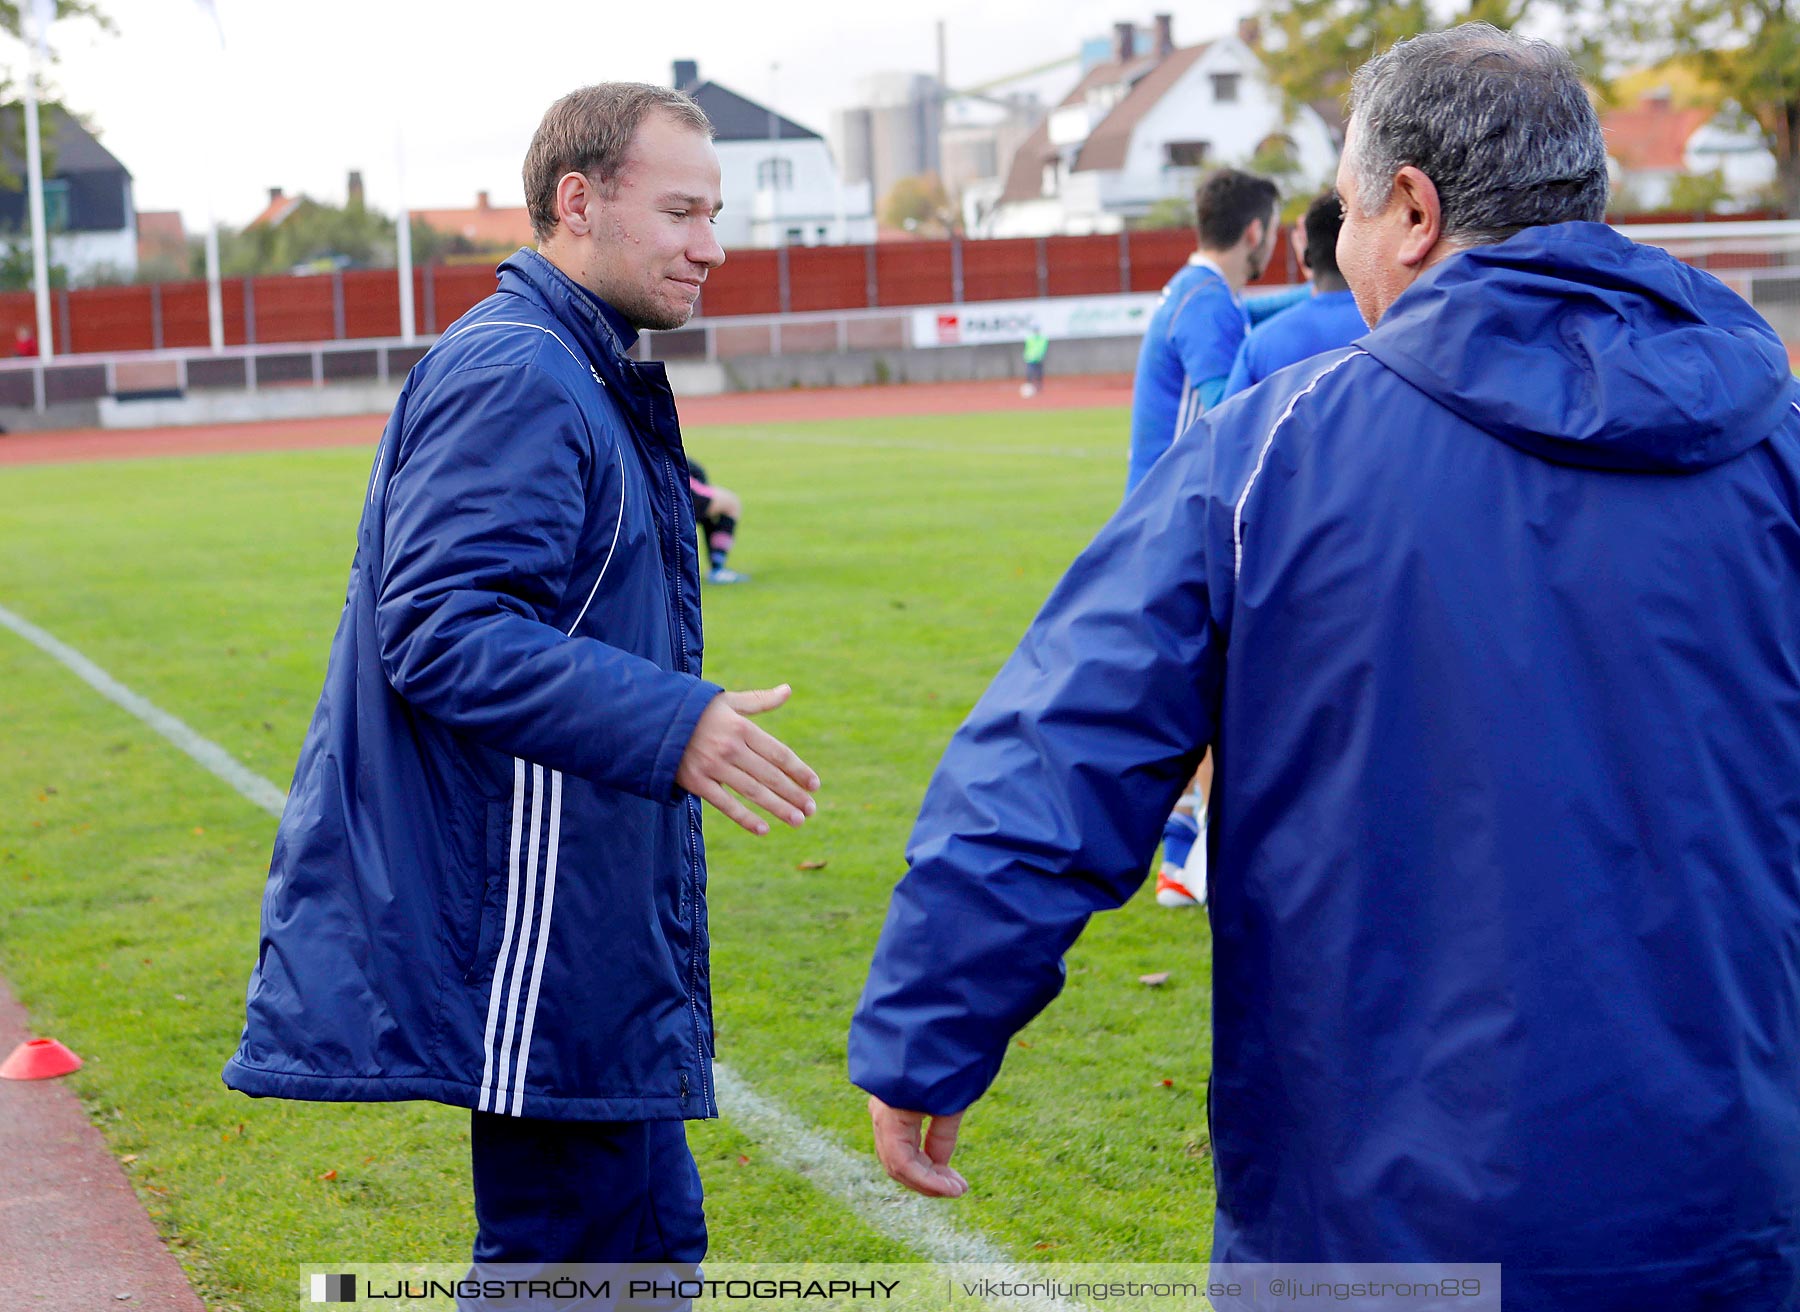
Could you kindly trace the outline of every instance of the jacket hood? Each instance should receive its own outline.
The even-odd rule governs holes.
[[[1701,469],[1726,461],[1763,440],[1800,394],[1780,338],[1737,292],[1659,249],[1635,243],[1602,224],[1570,223],[1530,228],[1503,242],[1462,251],[1429,271],[1399,297],[1361,346],[1395,372],[1458,415],[1514,446],[1555,462],[1608,469],[1671,472]]]

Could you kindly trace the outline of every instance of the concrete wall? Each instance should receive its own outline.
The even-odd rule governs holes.
[[[797,387],[846,386],[1000,379],[1024,376],[1021,349],[1016,343],[961,347],[851,351],[843,354],[740,357],[722,363],[730,391],[778,390]],[[1135,368],[1139,344],[1138,338],[1111,338],[1053,341],[1046,362],[1046,374],[1127,373]]]
[[[100,426],[97,400],[52,404],[42,414],[30,407],[0,406],[0,433],[17,433],[94,428]]]
[[[794,388],[942,382],[1023,377],[1022,355],[1016,343],[945,348],[864,350],[841,354],[750,356],[720,362],[674,361],[666,365],[677,398],[741,391],[782,390]],[[367,382],[270,388],[254,391],[193,391],[184,396],[122,401],[115,398],[55,405],[42,415],[28,408],[0,407],[0,430],[17,432],[82,428],[135,429],[385,413],[391,410],[403,381],[397,378],[386,384]],[[1045,364],[1047,374],[1129,373],[1136,365],[1137,338],[1113,338],[1054,341]]]
[[[255,391],[193,391],[182,397],[122,401],[111,397],[101,398],[97,404],[99,424],[108,430],[251,422],[382,413],[391,410],[404,380],[397,378],[387,383],[345,383],[322,387],[268,388]]]

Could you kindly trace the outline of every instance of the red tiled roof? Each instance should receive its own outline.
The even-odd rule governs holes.
[[[1042,166],[1057,153],[1049,141],[1049,116],[1045,117],[1014,154],[999,203],[1006,203],[1034,199],[1042,194]],[[1060,109],[1082,102],[1090,89],[1121,80],[1125,66],[1114,60],[1095,65],[1056,107]]]
[[[415,209],[410,211],[411,219],[446,234],[463,238],[477,248],[505,248],[510,250],[535,244],[527,207],[495,207],[479,204],[474,208],[451,209]]]
[[[1127,95],[1093,130],[1079,152],[1074,167],[1075,171],[1118,169],[1124,166],[1132,133],[1143,118],[1207,50],[1210,42],[1174,51],[1137,80]]]
[[[140,211],[137,215],[137,238],[140,263],[156,257],[163,257],[184,260],[187,254],[187,238],[180,211]]]
[[[1212,43],[1178,49],[1160,60],[1153,54],[1139,56],[1128,62],[1110,60],[1094,66],[1058,105],[1058,109],[1080,104],[1095,87],[1124,82],[1133,84],[1124,98],[1097,124],[1079,150],[1074,168],[1080,170],[1122,168],[1133,129]],[[1042,195],[1042,166],[1057,154],[1049,139],[1048,116],[1014,154],[999,203],[1029,200]]]
[[[1682,169],[1687,143],[1695,132],[1715,115],[1715,110],[1707,108],[1674,108],[1664,101],[1647,98],[1635,107],[1612,110],[1601,116],[1601,123],[1609,154],[1627,171],[1651,169]]]
[[[306,201],[304,196],[289,197],[278,193],[271,200],[264,210],[248,223],[245,228],[253,228],[266,225],[272,227],[278,226]]]

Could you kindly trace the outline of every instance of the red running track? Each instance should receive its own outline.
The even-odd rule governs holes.
[[[1130,404],[1131,380],[1127,375],[1052,377],[1044,391],[1034,398],[1021,397],[1018,382],[1002,380],[745,393],[678,399],[682,424],[690,428],[732,424],[774,424],[866,418],[1033,411],[1093,407],[1124,407]],[[87,429],[0,435],[0,465],[288,450],[375,444],[385,416],[361,416],[132,430]]]
[[[7,1309],[153,1309],[157,1312],[205,1312],[179,1264],[164,1245],[99,1131],[90,1122],[65,1079],[0,1082],[0,1235],[0,1307]],[[0,979],[0,1059],[29,1036],[25,1014]]]

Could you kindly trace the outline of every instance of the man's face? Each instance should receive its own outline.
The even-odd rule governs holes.
[[[1247,267],[1247,281],[1254,281],[1266,271],[1272,258],[1279,234],[1279,207],[1273,209],[1264,221],[1261,241],[1255,250],[1251,252]]]
[[[661,112],[651,112],[638,127],[625,162],[609,191],[589,188],[586,209],[591,231],[577,239],[579,248],[577,278],[640,329],[665,330],[681,327],[691,316],[705,277],[726,258],[713,232],[713,220],[721,206],[721,170],[710,139]]]
[[[1406,231],[1399,196],[1391,195],[1383,211],[1372,215],[1363,210],[1351,166],[1356,150],[1357,124],[1351,123],[1334,183],[1343,207],[1343,222],[1336,249],[1338,266],[1365,321],[1372,326],[1413,279],[1415,273],[1399,260],[1399,249]]]

